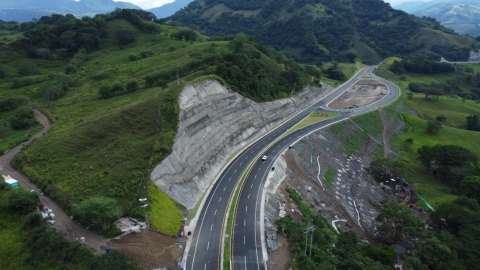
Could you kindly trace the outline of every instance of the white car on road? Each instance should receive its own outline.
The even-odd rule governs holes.
[[[269,157],[265,155],[262,157],[262,161],[264,161]]]

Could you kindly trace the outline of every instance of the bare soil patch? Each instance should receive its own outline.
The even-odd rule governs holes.
[[[164,267],[168,269],[177,269],[177,262],[181,261],[183,254],[185,243],[178,239],[173,238],[169,236],[163,235],[153,231],[146,230],[138,233],[124,235],[120,238],[111,239],[107,244],[111,247],[113,252],[123,253],[135,260],[135,261],[141,269],[149,270]],[[183,245],[183,250],[178,246]]]
[[[386,95],[388,91],[386,86],[380,82],[375,80],[360,80],[352,86],[327,106],[334,109],[350,109],[362,107],[373,103],[381,99]]]

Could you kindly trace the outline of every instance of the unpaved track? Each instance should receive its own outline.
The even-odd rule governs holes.
[[[379,107],[379,113],[381,117],[383,124],[383,129],[382,136],[383,134],[384,152],[384,158],[388,158],[389,154],[389,142],[387,134],[388,128],[388,121],[385,110],[381,107]]]
[[[98,252],[100,252],[102,246],[106,247],[106,239],[103,237],[93,232],[83,228],[68,217],[66,213],[52,200],[46,196],[40,196],[40,200],[47,207],[52,209],[56,216],[55,220],[56,224],[52,226],[67,234],[67,239],[72,240],[81,237],[85,237],[87,245],[93,248]],[[42,130],[33,136],[26,142],[11,149],[6,153],[0,157],[0,174],[9,175],[18,181],[20,185],[30,190],[35,190],[39,195],[41,190],[24,175],[13,168],[11,162],[14,156],[19,153],[23,146],[28,146],[34,139],[38,138],[47,132],[50,128],[51,124],[47,117],[38,110],[34,110],[35,117],[44,127]]]

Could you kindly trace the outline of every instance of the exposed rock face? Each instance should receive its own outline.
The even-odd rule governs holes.
[[[478,52],[471,51],[470,53],[469,62],[480,62],[480,50],[476,51]]]
[[[246,144],[254,140],[292,114],[312,104],[333,88],[328,85],[321,88],[306,88],[297,96],[272,102],[257,103],[227,89],[216,81],[206,81],[199,84],[184,87],[180,99],[179,127],[172,153],[155,168],[151,174],[151,180],[172,198],[189,209],[193,208],[223,165],[226,159]]]

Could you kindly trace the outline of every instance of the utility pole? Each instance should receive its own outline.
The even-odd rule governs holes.
[[[308,238],[308,234],[311,233],[310,240],[310,250],[309,255],[311,258],[311,254],[313,239],[313,233],[315,229],[316,228],[312,225],[310,225],[311,223],[310,221],[309,224],[305,230],[304,232],[305,236],[305,254],[307,254],[307,248]]]

